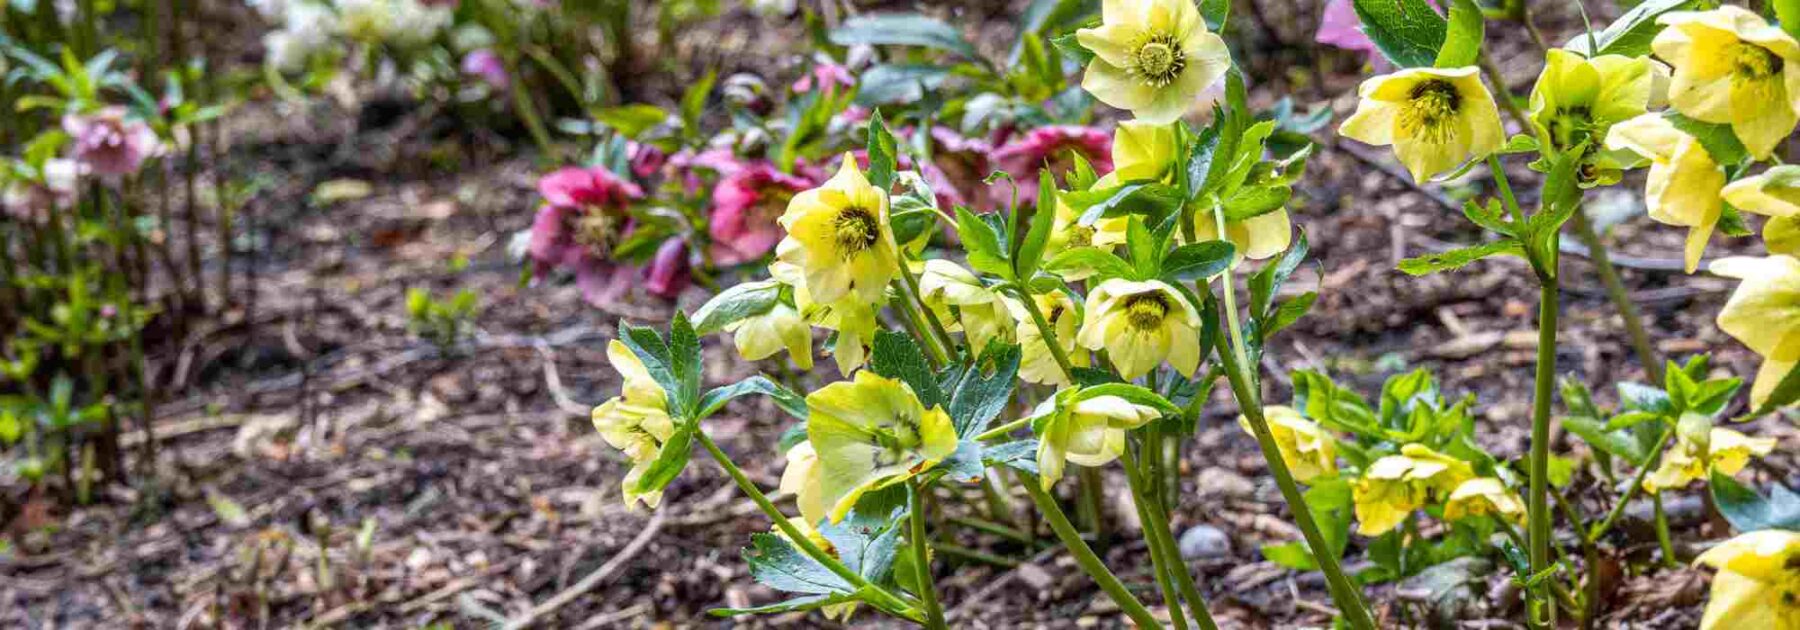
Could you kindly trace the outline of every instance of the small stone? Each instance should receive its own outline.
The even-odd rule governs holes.
[[[1016,570],[1017,578],[1028,586],[1034,591],[1043,592],[1050,588],[1054,581],[1054,577],[1037,564],[1028,563],[1019,565]]]
[[[1230,538],[1221,530],[1210,525],[1202,524],[1187,529],[1181,535],[1178,542],[1179,555],[1184,559],[1192,560],[1216,558],[1230,555],[1232,548]]]
[[[1244,476],[1223,468],[1210,467],[1202,471],[1198,477],[1200,496],[1208,498],[1244,498],[1254,495],[1256,484]]]

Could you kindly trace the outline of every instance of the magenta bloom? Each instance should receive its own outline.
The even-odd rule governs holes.
[[[855,85],[855,80],[846,67],[831,62],[822,62],[814,65],[811,71],[793,83],[790,88],[797,93],[804,93],[812,91],[816,86],[828,92],[837,86],[848,87]]]
[[[4,208],[4,215],[35,224],[43,224],[47,219],[50,212],[69,208],[76,199],[76,188],[82,169],[74,160],[56,158],[47,160],[35,179],[21,179],[11,182],[0,195],[0,207]]]
[[[539,179],[538,188],[546,203],[538,210],[532,226],[529,253],[540,273],[556,267],[574,274],[584,297],[591,305],[602,306],[616,300],[629,289],[637,271],[612,258],[613,249],[632,229],[632,221],[627,209],[629,203],[644,196],[639,186],[620,179],[604,168],[566,167]]]
[[[937,126],[930,131],[936,147],[933,153],[933,170],[952,188],[968,199],[974,210],[982,212],[992,209],[992,194],[984,180],[994,169],[992,157],[993,149],[992,144],[980,138],[967,138],[947,127]]]
[[[466,75],[477,77],[493,89],[499,91],[507,90],[510,85],[510,77],[507,71],[503,60],[497,53],[490,49],[483,48],[472,51],[466,54],[461,61],[461,72]]]
[[[1360,20],[1355,11],[1352,0],[1327,0],[1315,38],[1316,42],[1333,46],[1346,50],[1364,53],[1377,71],[1383,71],[1391,66],[1384,57],[1380,55],[1376,46],[1361,29]],[[1439,4],[1434,0],[1426,0],[1435,7]]]
[[[117,177],[137,172],[145,160],[158,154],[163,146],[154,131],[142,120],[127,120],[125,107],[107,107],[92,115],[66,115],[62,121],[63,129],[73,138],[74,157],[87,169],[102,176]]]
[[[782,237],[783,231],[776,222],[793,196],[814,186],[814,181],[798,176],[783,173],[766,161],[752,162],[720,179],[712,192],[712,207],[708,231],[712,239],[710,252],[714,262],[720,265],[735,265],[757,260],[769,251]]]
[[[651,294],[672,299],[691,284],[688,250],[686,241],[680,237],[671,237],[660,245],[645,274],[645,287]]]
[[[662,150],[652,145],[628,141],[627,146],[627,152],[629,157],[630,171],[640,180],[646,180],[658,173],[669,160],[668,154]]]
[[[1019,184],[1018,198],[1021,204],[1036,203],[1038,171],[1046,167],[1059,177],[1073,167],[1072,154],[1078,154],[1085,158],[1097,173],[1103,174],[1112,171],[1111,149],[1112,139],[1106,131],[1092,127],[1062,126],[1050,126],[1033,129],[993,152],[991,158],[998,168],[1011,174]],[[1010,190],[1003,180],[996,188],[997,202],[1010,203]]]
[[[673,171],[673,177],[679,177],[685,191],[689,194],[698,193],[703,185],[703,174],[708,171],[719,176],[726,176],[742,168],[743,162],[728,149],[710,149],[697,153],[683,149],[668,158],[667,163]]]

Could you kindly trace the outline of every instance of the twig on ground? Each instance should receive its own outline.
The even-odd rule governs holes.
[[[550,614],[596,587],[611,577],[635,557],[659,532],[663,525],[667,511],[658,511],[645,526],[643,530],[620,551],[600,567],[575,584],[509,621],[505,627],[511,630],[528,627],[540,617]]]

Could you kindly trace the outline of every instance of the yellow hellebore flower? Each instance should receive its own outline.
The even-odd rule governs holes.
[[[1384,456],[1369,466],[1353,488],[1353,505],[1359,522],[1358,533],[1367,536],[1378,536],[1394,529],[1414,510],[1423,507],[1432,494],[1444,498],[1465,481],[1476,477],[1468,463],[1436,452],[1420,444],[1403,445],[1401,454]]]
[[[1006,303],[1016,323],[1016,334],[1022,355],[1018,376],[1027,382],[1063,386],[1071,384],[1069,377],[1055,359],[1037,325],[1022,303],[1008,296]],[[1073,300],[1062,291],[1052,291],[1032,296],[1038,310],[1050,327],[1073,367],[1089,367],[1091,363],[1091,352],[1075,343],[1081,315]]]
[[[978,355],[994,338],[1010,343],[1012,339],[1014,324],[999,293],[984,286],[976,275],[956,263],[947,260],[933,259],[924,262],[924,271],[920,278],[920,289],[924,302],[942,317],[955,307],[956,317],[954,323],[959,324],[972,348]]]
[[[811,350],[812,335],[810,326],[806,323],[796,308],[783,302],[777,302],[768,311],[727,324],[723,330],[733,334],[733,342],[738,352],[744,359],[754,361],[768,358],[786,349],[801,370],[811,370],[813,365]]]
[[[888,222],[888,194],[870,184],[858,168],[854,159],[846,153],[838,173],[820,187],[802,192],[793,198],[778,222],[788,232],[782,244],[795,243],[788,247],[777,247],[781,260],[797,265],[804,273],[806,287],[817,301],[830,304],[853,292],[863,303],[881,302],[887,285],[898,271],[895,254],[898,250]]]
[[[1087,69],[1081,86],[1104,104],[1131,111],[1138,120],[1164,125],[1181,117],[1193,106],[1201,92],[1224,75],[1231,65],[1229,50],[1221,37],[1208,31],[1192,0],[1102,0],[1102,25],[1076,31],[1077,42],[1095,54]]]
[[[1111,156],[1114,170],[1109,174],[1113,186],[1124,182],[1167,179],[1172,175],[1177,161],[1178,144],[1174,125],[1149,123],[1139,120],[1120,122],[1116,128],[1111,150]]]
[[[1270,212],[1240,220],[1226,220],[1224,240],[1229,241],[1235,246],[1235,259],[1263,260],[1287,250],[1291,242],[1292,229],[1290,217],[1285,207]],[[1199,241],[1220,240],[1216,218],[1209,209],[1194,214],[1196,236]]]
[[[1678,111],[1691,118],[1710,123],[1730,123],[1735,134],[1755,158],[1764,159],[1794,128],[1800,113],[1800,43],[1753,12],[1729,5],[1708,11],[1667,12],[1656,20],[1666,26],[1651,43],[1654,53],[1674,66],[1668,102]]]
[[[828,507],[822,494],[823,485],[818,456],[810,441],[801,441],[788,449],[785,455],[786,465],[781,477],[778,489],[782,492],[794,494],[804,522],[815,525],[826,517]]]
[[[1679,432],[1676,448],[1665,452],[1659,468],[1645,477],[1642,486],[1646,492],[1657,493],[1665,489],[1680,489],[1697,480],[1709,478],[1709,472],[1717,472],[1728,476],[1734,475],[1745,467],[1751,457],[1761,457],[1771,452],[1778,442],[1773,438],[1752,438],[1733,430],[1715,427],[1707,433],[1707,444],[1701,444],[1690,440],[1686,434]]]
[[[1695,271],[1723,211],[1720,195],[1726,179],[1724,171],[1696,139],[1678,129],[1660,114],[1645,114],[1611,126],[1606,138],[1608,149],[1628,149],[1652,161],[1646,185],[1645,200],[1648,213],[1652,219],[1665,224],[1690,228],[1685,250],[1686,271]]]
[[[1766,529],[1741,534],[1708,550],[1696,559],[1695,563],[1709,566],[1719,571],[1713,579],[1710,598],[1699,630],[1755,629],[1800,630],[1800,532]]]
[[[1197,311],[1179,292],[1162,281],[1133,281],[1116,278],[1107,280],[1092,290],[1088,298],[1088,314],[1077,335],[1078,344],[1090,350],[1106,350],[1123,378],[1130,380],[1146,374],[1165,360],[1182,374],[1191,376],[1198,369],[1200,354],[1198,332],[1202,324]]]
[[[1046,491],[1063,476],[1067,462],[1088,467],[1099,467],[1111,462],[1123,454],[1126,447],[1126,432],[1161,417],[1160,412],[1154,408],[1133,403],[1121,397],[1106,395],[1075,401],[1080,389],[1065,388],[1037,406],[1030,417],[1033,429],[1039,438],[1037,457],[1040,483]]]
[[[1721,193],[1724,201],[1741,210],[1767,216],[1787,218],[1800,217],[1800,165],[1782,165],[1770,168],[1758,175],[1737,180],[1724,187]]]
[[[1710,269],[1716,274],[1742,280],[1718,316],[1717,322],[1721,328],[1764,358],[1751,392],[1752,405],[1762,405],[1776,386],[1800,361],[1800,258],[1784,255],[1774,255],[1762,258],[1732,257],[1713,262]]]
[[[1264,416],[1284,462],[1299,482],[1310,482],[1317,478],[1335,477],[1338,472],[1336,457],[1336,440],[1330,433],[1315,423],[1303,417],[1297,410],[1287,406],[1264,406]],[[1240,414],[1238,421],[1240,427],[1248,434],[1254,435],[1247,417]]]
[[[1766,248],[1770,254],[1779,254],[1796,257],[1800,257],[1800,216],[1771,218],[1765,225],[1763,234]]]
[[[940,407],[925,408],[907,384],[865,370],[857,372],[852,380],[833,383],[806,396],[810,414],[807,423],[809,440],[817,453],[823,500],[833,523],[842,520],[865,492],[901,483],[930,468],[953,453],[957,447],[957,437],[949,415]]]
[[[797,243],[783,241],[778,247],[778,260],[770,265],[771,276],[777,281],[792,287],[796,308],[804,321],[812,325],[836,331],[838,335],[830,350],[840,373],[848,375],[863,363],[867,356],[867,350],[879,325],[877,304],[862,301],[855,293],[847,294],[835,302],[821,303],[815,300],[805,284],[804,273],[797,265],[779,260],[784,250],[798,247]]]
[[[1565,49],[1552,49],[1547,54],[1546,65],[1531,93],[1530,116],[1532,123],[1551,139],[1556,148],[1565,150],[1589,141],[1588,163],[1599,171],[1584,177],[1584,183],[1609,184],[1618,182],[1622,170],[1641,161],[1634,153],[1620,149],[1608,150],[1600,145],[1611,125],[1642,115],[1660,103],[1670,81],[1667,67],[1649,58],[1602,55],[1590,60]]]
[[[1098,219],[1090,225],[1079,224],[1080,215],[1064,202],[1059,195],[1056,205],[1052,232],[1046,246],[1046,259],[1065,251],[1083,247],[1093,247],[1109,251],[1127,240],[1129,217],[1121,216]],[[1070,269],[1060,269],[1055,273],[1064,279],[1072,282],[1089,278],[1095,273],[1092,269],[1084,267]],[[1099,190],[1119,186],[1119,181],[1115,174],[1109,173],[1095,182],[1091,189]]]
[[[660,454],[663,445],[673,435],[675,428],[673,420],[668,414],[666,392],[649,374],[640,359],[621,341],[615,339],[609,342],[607,350],[609,362],[624,380],[621,395],[608,400],[592,411],[591,418],[596,428],[608,444],[624,453],[634,464],[621,483],[625,503],[628,509],[635,508],[639,501],[653,510],[660,502],[662,491],[639,493],[634,490],[638,481]]]
[[[1359,88],[1359,103],[1356,112],[1339,127],[1339,134],[1375,146],[1393,145],[1396,155],[1416,180],[1421,182],[1455,170],[1468,161],[1482,159],[1498,151],[1504,145],[1504,132],[1496,105],[1475,67],[1457,68],[1411,68],[1365,80]]]
[[[1473,517],[1495,515],[1512,523],[1522,523],[1527,515],[1522,501],[1497,478],[1481,477],[1464,481],[1451,493],[1446,502],[1443,514],[1446,521],[1454,522]]]

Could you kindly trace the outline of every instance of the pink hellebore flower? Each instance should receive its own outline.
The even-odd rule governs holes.
[[[797,80],[790,86],[795,93],[804,93],[812,91],[816,84],[821,90],[830,91],[837,86],[848,87],[855,85],[855,80],[846,67],[830,62],[822,62],[814,65],[811,71]]]
[[[949,185],[966,197],[976,212],[991,211],[993,197],[984,179],[993,171],[992,144],[980,138],[968,138],[947,127],[935,126],[931,132],[935,147],[932,155],[935,169]]]
[[[643,195],[641,189],[600,167],[567,167],[540,178],[538,188],[546,203],[538,210],[531,229],[529,253],[540,272],[553,268],[562,268],[575,274],[578,286],[589,304],[601,306],[616,300],[630,288],[636,274],[634,269],[611,258],[613,248],[629,233],[632,225],[626,206]]]
[[[72,137],[75,157],[80,163],[96,174],[113,178],[137,172],[145,160],[158,154],[163,146],[150,126],[141,120],[127,120],[125,107],[107,107],[91,115],[66,115],[62,121],[63,129]]]
[[[967,200],[953,184],[943,171],[934,164],[926,164],[917,168],[927,184],[929,184],[940,208],[948,212],[957,206],[968,206]],[[896,156],[896,171],[901,172],[915,169],[910,155],[900,154]],[[866,172],[870,166],[867,150],[857,150],[852,153],[860,168]]]
[[[715,264],[734,265],[753,261],[763,257],[784,235],[777,221],[794,195],[813,187],[815,182],[804,177],[782,173],[767,161],[755,161],[721,178],[713,190],[709,233],[712,239],[711,255]]]
[[[671,299],[676,297],[691,284],[688,250],[686,241],[680,237],[671,237],[661,244],[645,273],[645,287],[653,295]]]
[[[627,149],[631,172],[640,180],[646,180],[661,171],[662,167],[670,161],[668,154],[655,146],[632,141],[627,143]]]
[[[1112,171],[1111,149],[1112,139],[1108,132],[1094,127],[1064,126],[1048,126],[1033,129],[993,152],[990,156],[998,168],[1011,174],[1018,184],[1018,199],[1022,205],[1036,202],[1038,171],[1045,167],[1059,177],[1073,167],[1072,153],[1082,155],[1098,175]],[[1010,192],[1003,180],[996,188],[996,202],[1002,204],[1011,202]]]
[[[510,85],[510,77],[507,71],[503,60],[497,53],[490,49],[483,48],[472,51],[466,54],[461,62],[461,70],[463,74],[479,78],[491,88],[498,91],[506,91]]]
[[[668,158],[667,163],[672,169],[674,177],[680,178],[684,189],[688,194],[696,194],[703,185],[702,176],[704,172],[709,171],[721,177],[730,175],[743,167],[743,162],[728,149],[714,148],[696,153],[684,148]]]
[[[1361,28],[1360,19],[1354,8],[1353,0],[1327,0],[1315,38],[1316,42],[1333,46],[1345,50],[1363,52],[1377,72],[1384,72],[1392,66],[1379,52],[1376,46]],[[1434,7],[1439,6],[1435,0],[1426,0]]]
[[[77,181],[82,169],[74,160],[56,158],[45,161],[38,178],[13,181],[0,194],[0,205],[4,215],[35,224],[45,223],[51,211],[66,209],[75,201]]]

